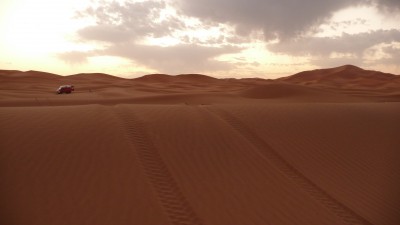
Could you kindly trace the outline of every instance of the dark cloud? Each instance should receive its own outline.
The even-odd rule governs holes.
[[[367,20],[359,18],[355,18],[357,19],[343,21],[337,22],[329,22],[327,25],[330,29],[336,31],[340,29],[345,29],[353,26],[362,25],[367,25]]]
[[[382,10],[388,11],[391,12],[395,12],[400,10],[400,1],[398,0],[374,0],[373,2]]]
[[[274,52],[278,53],[301,56],[308,55],[325,57],[334,52],[339,53],[349,53],[359,55],[363,53],[368,48],[381,43],[400,42],[400,30],[391,29],[393,30],[380,30],[356,34],[351,35],[344,33],[339,37],[306,37],[285,42],[282,42],[268,45],[268,49]]]
[[[100,54],[119,56],[134,60],[136,62],[159,71],[166,71],[169,73],[185,73],[200,72],[220,70],[226,70],[231,68],[231,64],[224,62],[214,60],[213,58],[223,54],[235,53],[240,51],[240,49],[232,46],[214,47],[210,47],[195,45],[188,45],[184,44],[167,47],[131,44],[119,44],[111,47],[100,52]]]
[[[216,22],[227,23],[236,26],[238,34],[245,35],[254,30],[262,30],[267,40],[278,38],[282,40],[293,38],[310,30],[321,24],[331,17],[332,13],[349,6],[365,2],[368,0],[327,0],[323,1],[307,0],[223,0],[216,1],[211,0],[176,0],[178,6],[185,14],[198,17],[199,18]]]
[[[395,64],[396,62],[400,62],[400,50],[392,47],[391,44],[396,42],[400,42],[400,30],[396,30],[380,30],[356,34],[344,34],[339,37],[311,37],[303,38],[284,43],[271,44],[267,47],[271,51],[282,54],[300,56],[307,56],[311,58],[311,64],[323,67],[329,67],[347,64],[352,64],[361,66],[365,64],[371,64],[371,62],[366,62],[363,58],[365,51],[370,48],[382,44],[391,45],[383,49],[383,52],[391,56],[390,58],[377,59],[373,61],[389,64]],[[337,53],[337,55],[332,58],[331,53]]]
[[[387,46],[382,49],[382,52],[388,56],[390,57],[386,57],[379,59],[375,60],[374,64],[375,63],[388,64],[398,65],[400,61],[400,42],[398,42],[398,47],[392,46],[394,45]]]
[[[237,34],[247,36],[252,30],[261,30],[264,34],[266,40],[278,39],[282,41],[295,38],[311,31],[312,32],[320,25],[326,22],[337,11],[348,7],[360,5],[377,6],[379,9],[387,11],[396,11],[400,9],[400,0],[326,0],[322,1],[308,0],[221,0],[217,1],[213,0],[175,0],[177,6],[183,14],[194,16],[207,21],[211,21],[219,23],[228,23],[236,27]]]

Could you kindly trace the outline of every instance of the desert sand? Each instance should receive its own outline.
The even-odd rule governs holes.
[[[65,77],[37,71],[20,71],[0,70],[0,224],[11,225],[174,225],[178,224],[197,225],[343,225],[399,225],[400,219],[400,76],[362,69],[349,65],[341,67],[303,72],[275,80],[251,79],[218,79],[204,75],[192,74],[174,76],[154,74],[134,79],[125,79],[104,74],[78,74]],[[73,83],[75,93],[56,95],[57,86]]]

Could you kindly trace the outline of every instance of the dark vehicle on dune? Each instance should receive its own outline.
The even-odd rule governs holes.
[[[74,86],[72,85],[63,85],[59,87],[56,92],[58,93],[56,94],[60,94],[64,93],[69,94],[73,91],[74,91]]]

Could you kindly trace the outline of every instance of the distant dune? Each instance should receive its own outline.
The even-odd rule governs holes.
[[[126,79],[100,73],[84,74],[77,74],[69,76],[58,76],[54,74],[36,71],[29,71],[25,72],[9,70],[0,70],[0,105],[35,105],[43,97],[42,104],[49,102],[54,105],[84,104],[97,103],[111,104],[140,102],[145,103],[148,99],[148,103],[161,102],[157,99],[176,99],[175,104],[179,102],[178,98],[172,96],[168,97],[164,95],[185,95],[184,103],[190,103],[193,96],[203,95],[204,103],[221,102],[231,102],[245,98],[254,99],[296,101],[318,101],[341,102],[400,101],[400,77],[396,75],[374,71],[365,70],[351,65],[346,65],[337,68],[313,70],[303,72],[275,80],[253,79],[217,79],[209,76],[198,74],[185,74],[173,76],[164,74],[152,74],[132,79]],[[57,87],[64,84],[74,84],[76,88],[75,95],[60,98],[55,96],[54,92]],[[212,94],[217,94],[218,98],[213,99]],[[194,97],[193,102],[198,102],[198,97]]]
[[[183,74],[174,76],[163,74],[149,74],[151,75],[146,75],[138,78],[132,79],[135,81],[149,82],[153,83],[172,82],[196,82],[194,83],[201,82],[211,82],[219,80],[217,79],[209,76],[198,74]]]
[[[330,96],[334,97],[338,97],[338,94],[335,94],[331,91],[318,88],[303,86],[294,84],[280,83],[271,83],[273,84],[262,85],[250,88],[242,92],[242,96],[249,98],[262,99],[272,99],[276,98],[280,99],[291,98],[304,99],[309,97],[315,100]]]
[[[391,82],[399,82],[399,76],[387,73],[383,73],[378,71],[365,70],[355,66],[349,65],[339,67],[330,69],[322,69],[310,71],[301,72],[291,76],[278,79],[283,81],[300,84],[311,84],[315,85],[322,84],[329,86],[338,86],[347,87],[345,86],[374,87],[381,86]]]
[[[11,225],[111,225],[127,224],[150,225],[264,225],[268,224],[281,225],[306,224],[325,225],[398,225],[400,220],[400,138],[400,81],[399,76],[347,66],[303,72],[285,78],[266,80],[257,78],[237,79],[219,79],[199,74],[168,75],[153,74],[133,79],[126,79],[100,73],[65,76],[35,71],[0,70],[0,224]],[[56,94],[56,89],[63,84],[73,84],[76,90],[70,94]]]

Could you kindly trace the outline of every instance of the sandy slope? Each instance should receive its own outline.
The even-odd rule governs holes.
[[[128,223],[147,224],[163,224],[165,220],[161,209],[142,172],[135,154],[135,148],[125,139],[124,130],[119,126],[120,120],[106,107],[93,105],[91,106],[44,107],[35,107],[1,108],[1,115],[1,176],[1,224],[124,224]]]
[[[306,74],[304,82],[284,81],[270,81],[255,79],[233,80],[220,80],[196,74],[171,77],[164,75],[152,75],[136,80],[128,80],[101,74],[81,74],[65,78],[38,72],[0,71],[0,208],[0,224],[46,225],[71,224],[138,224],[142,225],[193,224],[241,225],[246,224],[289,224],[356,224],[397,225],[400,221],[400,174],[399,161],[400,105],[397,101],[398,86],[394,80],[369,88],[352,80],[354,89],[332,85],[319,81],[322,76],[356,70],[361,73],[356,67],[334,68],[319,75],[314,70],[312,84]],[[76,92],[69,95],[54,95],[55,86],[66,83],[76,84]],[[339,82],[342,78],[328,75]]]

